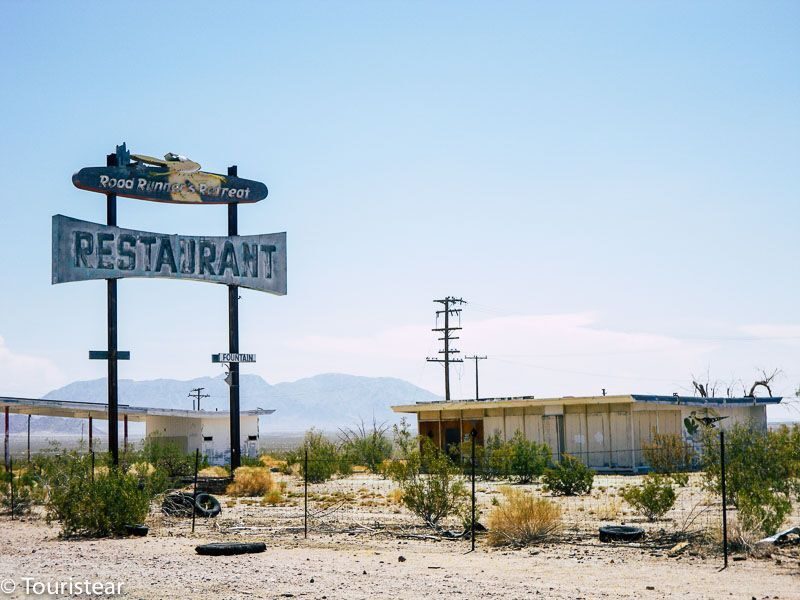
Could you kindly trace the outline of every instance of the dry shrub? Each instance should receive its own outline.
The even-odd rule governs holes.
[[[284,470],[287,466],[287,461],[277,459],[269,455],[265,454],[260,456],[259,460],[266,468],[271,469],[276,468],[274,469]]]
[[[228,477],[229,473],[224,467],[218,466],[210,466],[198,471],[198,477]]]
[[[271,474],[268,469],[260,467],[250,467],[244,466],[235,470],[233,482],[227,488],[226,493],[235,496],[261,496],[267,493],[273,488],[274,484]]]
[[[604,521],[616,521],[622,513],[622,503],[619,499],[611,498],[608,501],[598,506],[596,510],[596,515],[599,520]]]
[[[490,545],[497,546],[509,545],[521,546],[546,540],[560,529],[561,523],[561,509],[557,504],[544,498],[537,498],[518,489],[505,487],[500,490],[505,500],[492,509],[488,517],[488,540]]]
[[[393,488],[387,495],[387,502],[397,504],[401,504],[403,497],[403,492],[401,488]]]
[[[761,535],[757,532],[748,530],[744,528],[735,514],[729,514],[727,530],[728,534],[728,547],[731,552],[737,552],[749,554],[755,556],[759,556],[762,549],[756,546],[756,542],[761,539]],[[706,541],[718,552],[722,553],[723,537],[722,519],[718,519],[713,521],[708,527],[706,531]]]
[[[129,470],[129,473],[137,477],[149,477],[155,474],[156,470],[152,464],[148,462],[140,462],[132,465]]]
[[[273,488],[263,496],[262,504],[273,505],[280,504],[284,502],[284,498],[281,490],[277,488]]]
[[[369,467],[361,465],[353,465],[352,468],[352,473],[357,474],[362,474],[369,473],[370,471]]]

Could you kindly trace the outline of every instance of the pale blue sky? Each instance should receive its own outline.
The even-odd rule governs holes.
[[[784,369],[778,392],[789,394],[800,381],[800,313],[796,232],[800,214],[800,5],[796,2],[537,2],[47,3],[3,2],[0,23],[0,175],[2,179],[0,330],[0,373],[13,394],[38,394],[69,380],[103,376],[104,364],[86,360],[86,351],[104,346],[105,288],[101,281],[50,286],[50,215],[60,213],[97,222],[104,218],[103,196],[74,189],[69,177],[82,166],[98,165],[123,140],[135,153],[183,153],[213,172],[238,163],[240,175],[268,183],[269,199],[240,209],[241,233],[289,232],[289,296],[242,293],[242,349],[260,355],[254,371],[273,382],[329,371],[397,376],[440,392],[441,369],[423,362],[435,350],[430,299],[453,293],[473,302],[465,308],[461,348],[497,357],[483,364],[485,393],[555,395],[609,391],[656,393],[686,390],[690,372],[751,379],[757,366]],[[213,372],[208,354],[226,349],[226,290],[200,283],[126,280],[120,283],[120,344],[135,356],[121,371],[123,378],[186,377]],[[225,208],[172,206],[121,199],[119,225],[162,232],[224,234]],[[470,370],[456,375],[456,395],[472,394]]]

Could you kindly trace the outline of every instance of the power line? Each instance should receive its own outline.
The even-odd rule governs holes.
[[[451,308],[452,306],[466,304],[464,299],[448,296],[442,299],[435,299],[434,302],[443,305],[443,310],[436,311],[436,315],[437,327],[433,328],[432,331],[444,334],[438,340],[443,342],[444,350],[439,350],[439,354],[443,354],[443,358],[425,358],[429,362],[436,362],[444,364],[445,376],[445,400],[450,401],[450,362],[463,363],[463,359],[459,358],[451,358],[451,355],[460,354],[459,350],[450,348],[450,342],[461,338],[450,335],[454,331],[461,330],[460,324],[461,308]],[[450,316],[456,316],[459,320],[459,326],[455,327],[450,326]],[[444,315],[444,327],[438,328],[438,319],[440,315]]]

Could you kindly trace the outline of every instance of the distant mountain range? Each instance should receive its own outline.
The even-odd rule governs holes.
[[[397,423],[401,416],[391,411],[391,405],[437,400],[438,396],[406,381],[394,378],[375,378],[338,374],[324,374],[296,381],[271,385],[258,375],[242,374],[240,378],[242,410],[260,408],[276,410],[263,423],[267,433],[304,431],[311,427],[331,431],[356,424],[361,419],[368,423],[374,419],[378,422]],[[119,404],[164,408],[192,409],[192,400],[188,395],[192,389],[202,387],[210,397],[202,399],[201,408],[205,410],[228,410],[228,387],[221,375],[217,377],[203,377],[186,381],[163,379],[146,381],[120,380]],[[103,379],[74,382],[44,395],[46,399],[74,401],[105,402],[107,398],[107,382]],[[32,417],[31,430],[39,434],[47,432],[81,434],[82,420],[48,417]],[[26,425],[26,417],[12,414],[11,432],[24,432]],[[104,421],[95,429],[98,434],[106,430]]]

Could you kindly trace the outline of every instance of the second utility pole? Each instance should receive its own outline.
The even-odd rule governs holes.
[[[479,384],[478,365],[478,361],[481,360],[487,359],[487,356],[481,356],[476,355],[470,356],[463,357],[467,360],[475,360],[475,397],[476,401],[480,399],[479,394]]]
[[[449,323],[449,318],[451,315],[460,316],[461,309],[450,308],[453,305],[466,303],[463,299],[448,296],[443,299],[437,299],[433,301],[444,305],[444,309],[436,312],[438,326],[438,316],[444,314],[444,328],[435,327],[432,331],[443,333],[443,337],[438,339],[444,342],[444,349],[439,351],[439,354],[443,354],[445,358],[427,358],[427,362],[439,362],[444,364],[445,372],[445,400],[450,402],[450,391],[449,366],[451,362],[461,363],[464,359],[456,358],[450,358],[451,354],[457,354],[461,352],[456,349],[450,349],[450,341],[460,339],[457,337],[451,337],[450,333],[461,329],[461,327],[451,327]]]

